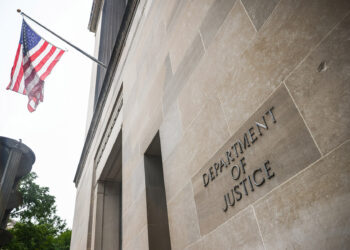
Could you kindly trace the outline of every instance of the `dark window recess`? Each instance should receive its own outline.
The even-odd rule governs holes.
[[[102,12],[101,29],[98,59],[104,63],[104,64],[108,65],[114,45],[116,41],[116,38],[120,28],[125,11],[127,0],[104,0],[104,3]],[[106,72],[106,69],[98,65],[97,71],[95,92],[94,105],[96,106]]]
[[[157,133],[144,155],[145,175],[146,192],[147,208],[148,230],[149,250],[164,250],[171,249],[168,220],[166,196],[164,184],[163,170],[161,152],[159,133]]]
[[[96,192],[93,192],[96,194],[95,227],[95,236],[94,249],[105,249],[122,250],[122,132],[120,132],[115,142],[105,165],[104,166],[99,178]]]

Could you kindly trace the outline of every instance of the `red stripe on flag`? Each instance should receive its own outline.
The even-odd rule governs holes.
[[[13,91],[18,92],[20,84],[22,80],[23,76],[23,67],[21,67],[16,80],[14,87],[12,89]]]
[[[36,110],[32,108],[29,103],[28,103],[27,107],[29,111],[30,113],[31,111],[31,113],[35,111]]]
[[[31,81],[32,83],[32,81],[35,77],[37,72],[34,70],[32,70],[31,74],[27,77],[24,78],[26,88],[27,86]]]
[[[52,47],[48,53],[49,54],[46,54],[42,60],[40,62],[35,68],[35,71],[38,72],[39,72],[39,71],[45,64],[53,54],[55,52],[56,48],[57,47],[53,46]]]
[[[42,46],[41,46],[39,50],[37,50],[34,54],[30,56],[29,61],[33,62],[37,57],[39,57],[49,44],[47,41],[45,41]]]
[[[19,44],[16,54],[14,64],[11,71],[11,79],[13,76],[14,72],[16,68],[17,63],[19,56],[20,52],[21,44]]]
[[[7,85],[7,89],[10,89],[12,82],[13,79],[12,78],[16,68],[19,56],[19,55],[21,52],[21,45],[20,43],[17,49],[15,59],[14,64],[11,71],[11,77],[10,75],[11,80],[8,86]]]
[[[12,81],[12,79],[6,88],[6,90],[9,90],[11,86]]]
[[[31,72],[31,74],[29,76],[25,78],[25,81],[26,87],[30,81],[31,82],[34,79],[36,75],[49,59],[52,56],[56,49],[57,48],[53,46],[50,50],[39,63]]]
[[[62,49],[59,53],[49,66],[45,73],[40,77],[41,80],[45,80],[45,79],[50,73],[55,65],[60,59],[64,52]]]
[[[30,98],[29,98],[27,106],[28,110],[31,112],[35,111],[36,106],[35,108],[36,104],[37,105],[36,101],[37,103],[37,99],[34,97]],[[31,105],[33,100],[34,104],[34,107]]]
[[[30,60],[28,60],[26,64],[25,62],[24,66],[23,64],[24,72],[29,68],[31,64]]]
[[[27,70],[27,69],[34,60],[41,55],[46,48],[49,44],[46,40],[41,47],[31,56],[29,57],[27,61],[23,66],[25,71]]]

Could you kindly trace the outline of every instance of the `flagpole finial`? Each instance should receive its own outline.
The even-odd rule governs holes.
[[[21,9],[17,9],[17,12],[20,13],[21,13]]]

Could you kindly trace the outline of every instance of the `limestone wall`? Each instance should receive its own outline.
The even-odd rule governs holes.
[[[147,1],[137,35],[133,42],[122,76],[124,88],[123,159],[123,249],[147,249],[147,228],[143,154],[158,128],[160,132],[171,241],[172,249],[227,249],[231,248],[262,249],[339,249],[349,245],[350,213],[348,209],[350,202],[349,162],[350,90],[349,78],[350,48],[350,1],[306,1],[276,0],[272,1],[234,0],[155,1]],[[266,139],[277,142],[268,150],[264,150],[271,142],[263,138],[258,140],[255,147],[262,148],[260,153],[252,152],[247,161],[256,168],[265,162],[252,162],[257,157],[269,159],[276,174],[270,187],[266,184],[247,197],[252,201],[232,208],[234,216],[230,217],[222,211],[211,209],[209,214],[198,210],[199,206],[195,201],[194,178],[215,154],[264,104],[268,106],[273,95],[276,99],[274,107],[281,115],[275,126],[281,128],[292,127],[281,132],[271,131],[265,135]],[[212,194],[220,197],[197,198],[205,207],[217,204],[211,201],[216,199],[224,204],[224,192]],[[285,172],[278,173],[281,164],[287,164]],[[293,110],[281,116],[288,105]],[[222,181],[218,180],[211,185],[221,185]],[[294,149],[289,146],[294,137]],[[288,115],[298,117],[288,120]]]
[[[108,118],[108,112],[122,84],[123,91],[122,160],[122,243],[123,249],[148,249],[148,237],[144,163],[144,153],[158,131],[160,136],[171,242],[172,249],[342,249],[350,246],[350,73],[350,1],[344,0],[191,0],[141,0],[109,95],[103,121]],[[225,211],[225,195],[238,184],[242,197]],[[232,179],[232,166],[238,165],[243,156],[247,166],[237,181],[247,180],[244,185]],[[240,139],[243,143],[245,134],[250,145],[236,153],[232,147]],[[223,159],[223,167],[215,172],[215,163],[219,163],[229,150],[232,157]],[[275,116],[275,123],[268,111],[272,108]],[[263,124],[265,118],[268,129],[255,124]],[[256,184],[264,178],[264,185]],[[206,187],[206,179],[209,175],[210,181]],[[83,216],[76,212],[75,218]]]

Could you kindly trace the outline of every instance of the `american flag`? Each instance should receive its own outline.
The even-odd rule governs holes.
[[[20,41],[16,54],[14,64],[11,71],[11,80],[7,88],[8,89],[28,96],[28,110],[31,112],[35,111],[36,107],[38,106],[39,102],[43,102],[44,81],[63,54],[64,50],[60,49],[46,41],[33,31],[29,25],[23,19]]]

